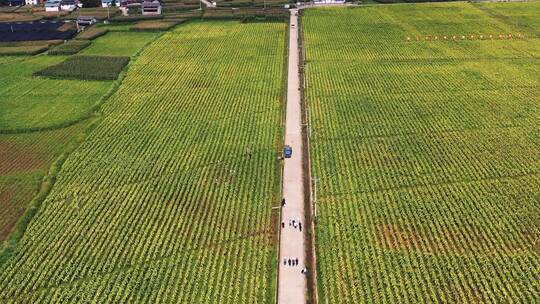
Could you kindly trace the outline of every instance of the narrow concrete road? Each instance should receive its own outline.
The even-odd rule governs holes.
[[[300,272],[305,266],[305,252],[304,248],[305,238],[305,229],[309,227],[304,221],[304,201],[302,145],[301,106],[299,71],[298,32],[298,23],[297,10],[292,8],[290,18],[290,32],[288,62],[288,79],[285,136],[285,144],[291,146],[293,151],[292,157],[284,159],[283,186],[283,196],[286,200],[285,205],[282,209],[282,220],[285,228],[281,227],[278,296],[278,304],[301,304],[306,303],[307,280],[305,275]],[[286,259],[298,260],[298,265],[290,267]],[[301,232],[298,224],[294,227],[289,224],[294,220],[297,224],[299,220],[303,226]]]

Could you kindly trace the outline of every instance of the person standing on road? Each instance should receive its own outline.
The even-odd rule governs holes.
[[[302,225],[303,224],[299,223],[299,227],[300,233],[302,230]]]
[[[281,207],[284,207],[285,205],[285,198],[282,198],[281,203]]]

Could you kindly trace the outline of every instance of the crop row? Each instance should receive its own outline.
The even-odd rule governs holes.
[[[537,92],[540,85],[537,56],[540,52],[538,39],[495,41],[458,41],[454,43],[413,43],[402,41],[405,36],[447,33],[510,32],[528,31],[527,26],[502,22],[465,3],[378,6],[359,9],[336,8],[306,11],[303,18],[306,53],[306,96],[310,117],[312,173],[317,179],[317,218],[316,235],[319,300],[335,303],[498,303],[513,302],[534,303],[540,301],[540,220],[537,203],[540,186],[539,98]]]
[[[337,303],[366,302],[371,298],[376,302],[427,302],[471,302],[477,300],[488,302],[504,302],[509,299],[527,302],[537,302],[540,289],[539,285],[538,262],[540,230],[532,230],[540,219],[537,207],[530,203],[536,194],[539,179],[538,175],[530,177],[448,185],[440,187],[427,187],[353,195],[333,196],[319,200],[318,244],[326,249],[317,252],[321,275],[319,276],[325,297],[335,299]]]
[[[270,301],[273,295],[271,288],[274,248],[270,212],[277,184],[276,144],[280,134],[280,92],[284,42],[284,23],[262,23],[247,27],[235,22],[212,22],[208,23],[191,23],[165,35],[151,45],[132,65],[120,88],[104,105],[102,121],[64,164],[53,189],[21,241],[21,250],[5,265],[0,282],[0,297],[3,302],[25,300],[51,302],[71,301],[122,302],[130,301],[192,303],[214,302],[249,303]],[[207,50],[216,49],[222,56],[209,58]],[[238,48],[237,40],[245,41],[242,49]]]

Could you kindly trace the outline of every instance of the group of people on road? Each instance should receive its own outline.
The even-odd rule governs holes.
[[[294,267],[299,265],[299,259],[297,258],[289,258],[285,257],[284,256],[283,261],[284,266],[290,266]],[[306,275],[306,277],[308,272],[306,267],[303,267],[300,272],[305,275]]]
[[[302,232],[302,224],[299,220],[298,218],[296,219],[290,219],[288,224],[289,226],[294,228],[295,229],[299,229],[300,232]],[[281,224],[282,228],[285,228],[285,222],[282,222]]]
[[[285,266],[297,266],[299,262],[299,259],[297,258],[290,258],[284,257],[283,261]]]
[[[299,264],[299,259],[297,258],[287,258],[286,255],[283,259],[283,265],[286,266],[298,266]],[[300,232],[302,232],[302,222],[297,218],[295,219],[289,219],[288,226],[292,227],[295,229],[299,229]],[[307,275],[307,269],[308,268],[304,267],[300,270],[302,274]],[[282,209],[285,205],[285,198],[282,198],[281,203],[281,204]],[[281,226],[283,230],[286,226],[284,221],[282,221]]]

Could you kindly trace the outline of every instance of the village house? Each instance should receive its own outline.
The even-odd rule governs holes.
[[[25,1],[23,0],[10,0],[9,2],[9,6],[20,6],[25,5]]]
[[[78,26],[82,27],[89,26],[97,22],[96,18],[92,16],[79,16],[76,21]]]
[[[76,9],[77,7],[77,2],[74,0],[61,0],[60,5],[61,10],[66,11],[72,11]]]
[[[25,0],[26,5],[38,5],[44,2],[41,0]]]
[[[103,7],[107,7],[114,6],[119,7],[120,5],[120,0],[101,0],[101,6]]]
[[[162,10],[161,5],[159,1],[144,1],[141,7],[143,16],[144,15],[160,15]]]
[[[60,5],[61,1],[59,0],[50,0],[45,3],[45,11],[48,12],[59,12],[60,10]]]

